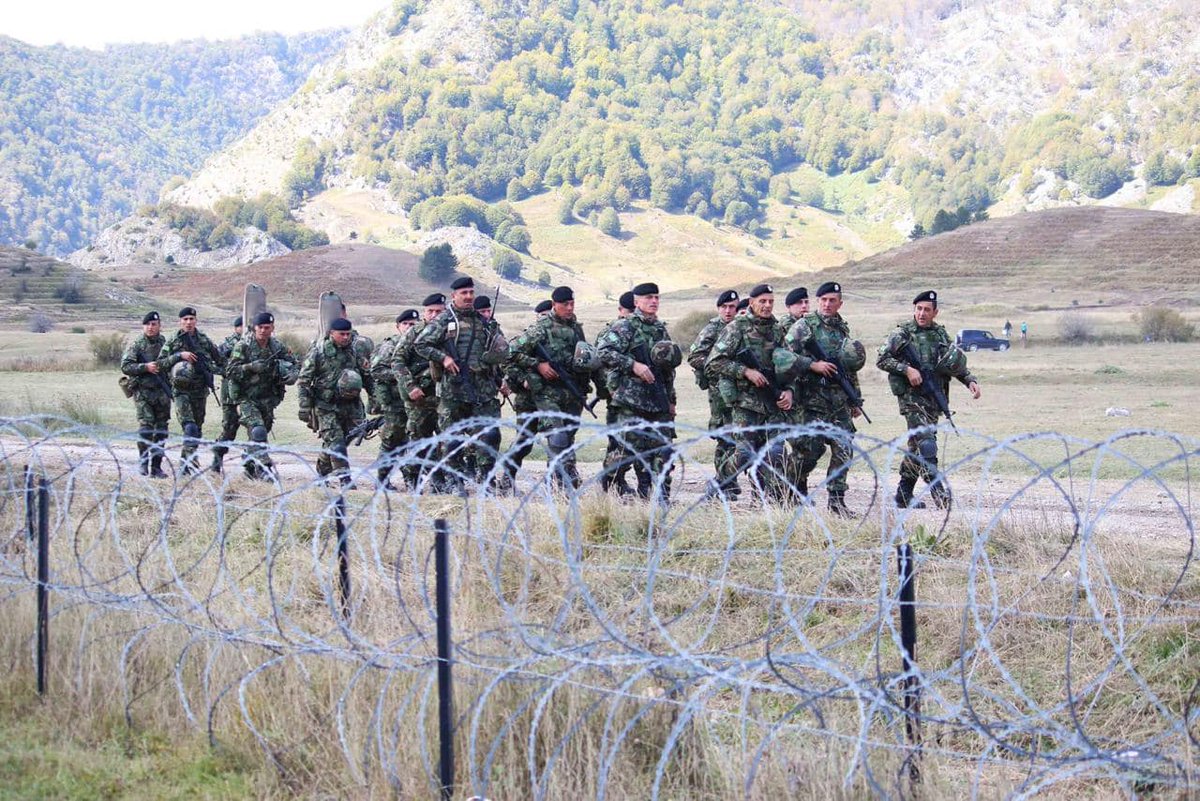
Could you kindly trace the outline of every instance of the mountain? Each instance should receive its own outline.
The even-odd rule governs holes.
[[[101,51],[60,46],[36,47],[0,35],[0,243],[32,242],[46,253],[63,254],[82,246],[102,228],[129,214],[138,204],[155,201],[171,176],[191,174],[207,157],[227,146],[300,86],[313,66],[341,49],[348,35],[342,30],[292,36],[261,34],[225,42],[191,41],[159,45],[113,45]]]

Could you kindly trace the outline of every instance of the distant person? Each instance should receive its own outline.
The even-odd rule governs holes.
[[[127,396],[134,399],[139,426],[138,437],[139,467],[141,475],[157,478],[168,478],[162,467],[164,453],[162,444],[166,439],[173,398],[173,393],[167,378],[171,369],[180,362],[196,356],[190,352],[165,353],[166,338],[161,335],[161,318],[157,311],[150,311],[142,319],[143,333],[128,345],[122,355],[121,371],[125,379],[122,387]]]
[[[1003,335],[1005,339],[1011,339],[1012,326],[1011,321],[1007,320],[1006,321],[1003,327]]]
[[[1027,322],[1023,321],[1020,328],[1021,334],[1021,340],[1023,345],[1027,345],[1027,337],[1028,327]]]

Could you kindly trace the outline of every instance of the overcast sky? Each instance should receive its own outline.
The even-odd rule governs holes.
[[[185,0],[173,2],[161,0],[78,0],[72,3],[58,0],[24,0],[5,3],[6,8],[0,15],[0,33],[36,45],[62,44],[98,48],[108,43],[165,42],[196,38],[227,39],[258,31],[293,33],[333,27],[357,27],[377,11],[390,6],[390,0],[333,0],[329,2],[308,2],[292,0]]]

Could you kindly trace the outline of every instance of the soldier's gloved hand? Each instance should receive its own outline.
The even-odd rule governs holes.
[[[368,403],[368,413],[372,415],[379,414],[382,410],[379,401],[373,397],[370,397]]]

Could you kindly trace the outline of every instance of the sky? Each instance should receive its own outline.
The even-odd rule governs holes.
[[[390,6],[389,0],[334,0],[330,2],[310,2],[291,0],[206,0],[175,2],[158,0],[77,0],[68,3],[58,0],[33,0],[9,3],[0,17],[0,34],[35,45],[61,44],[98,48],[108,44],[138,42],[170,42],[185,39],[229,39],[259,31],[294,33],[334,27],[357,27],[377,11]]]

